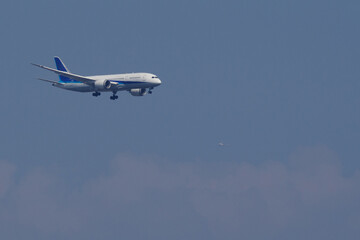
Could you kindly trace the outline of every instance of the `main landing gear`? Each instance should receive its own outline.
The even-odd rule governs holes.
[[[118,99],[118,96],[115,94],[118,92],[114,91],[112,96],[110,96],[110,99],[113,100]]]
[[[97,97],[101,95],[101,93],[99,92],[95,92],[91,94],[95,97]]]

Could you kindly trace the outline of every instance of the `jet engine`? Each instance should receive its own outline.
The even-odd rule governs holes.
[[[146,93],[146,89],[144,88],[140,89],[140,88],[138,89],[131,89],[130,92],[132,96],[144,96]]]
[[[94,86],[96,90],[107,90],[111,88],[111,82],[108,80],[97,80],[96,82],[95,80]]]

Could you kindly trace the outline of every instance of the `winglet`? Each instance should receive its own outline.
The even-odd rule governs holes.
[[[30,63],[33,65],[47,70],[55,73],[60,76],[62,76],[68,79],[72,82],[74,82],[76,81],[84,83],[88,85],[93,85],[96,80],[89,77],[82,76],[59,70],[51,68],[41,65],[33,63]],[[62,83],[64,83],[63,81]]]
[[[30,64],[38,67],[43,68],[43,66],[38,64],[32,63]]]

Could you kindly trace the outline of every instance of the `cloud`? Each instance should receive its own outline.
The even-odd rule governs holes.
[[[335,153],[325,147],[303,148],[289,157],[288,163],[272,161],[257,166],[245,161],[229,163],[223,161],[208,163],[204,161],[178,163],[152,158],[118,156],[109,167],[109,172],[101,176],[87,181],[81,186],[68,187],[59,176],[49,173],[49,168],[34,169],[21,177],[16,184],[3,184],[3,197],[10,201],[0,202],[2,211],[0,222],[4,227],[0,227],[0,237],[9,239],[17,234],[12,229],[16,229],[29,239],[43,239],[47,238],[62,239],[74,238],[79,239],[119,238],[136,239],[197,239],[201,238],[214,239],[302,239],[306,238],[329,239],[355,239],[359,235],[360,215],[360,175],[359,171],[348,177],[343,176],[340,162]],[[0,171],[0,179],[8,179],[8,171]]]

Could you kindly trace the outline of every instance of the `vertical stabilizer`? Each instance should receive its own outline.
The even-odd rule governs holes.
[[[70,73],[66,66],[65,65],[59,57],[55,56],[54,58],[57,70],[64,71],[64,72],[68,72]],[[60,82],[68,83],[69,82],[73,82],[73,80],[67,77],[60,75],[59,76]]]

